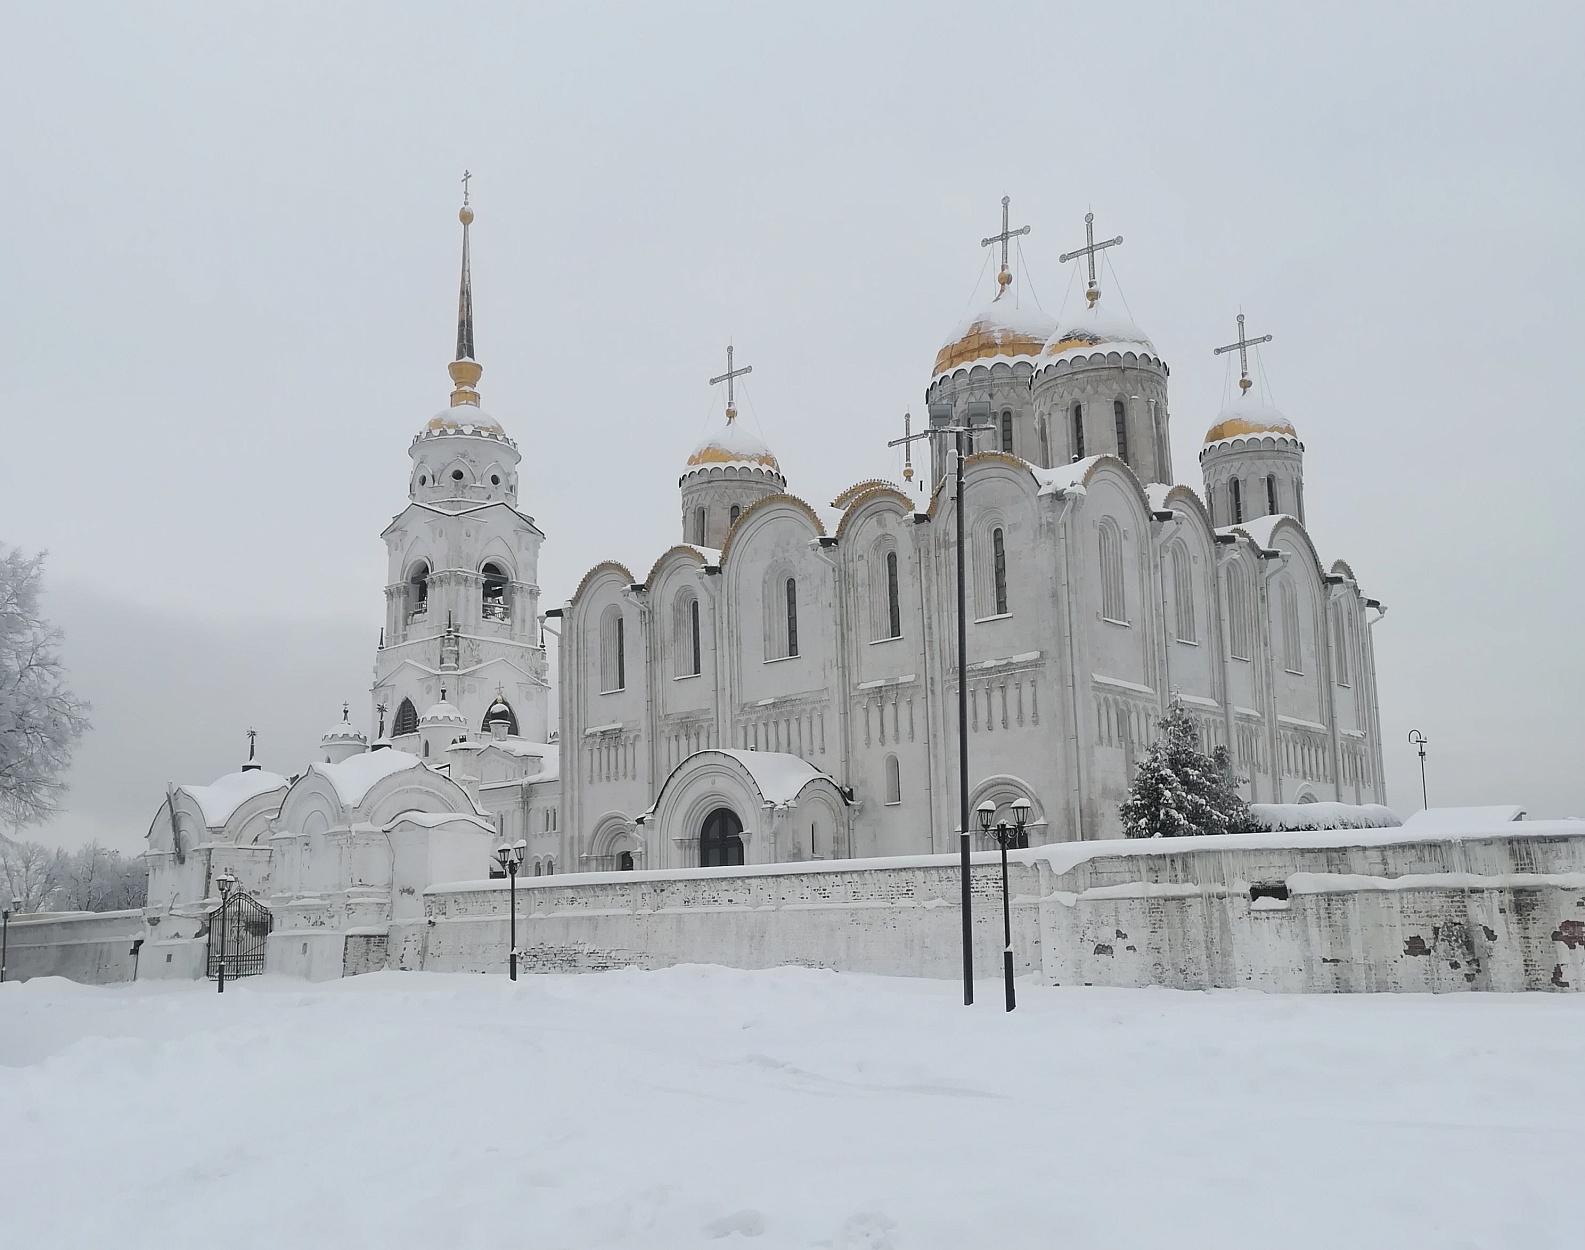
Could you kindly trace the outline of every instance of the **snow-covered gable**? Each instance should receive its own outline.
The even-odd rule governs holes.
[[[1416,813],[1403,822],[1405,827],[1416,831],[1482,829],[1524,820],[1526,813],[1520,805],[1494,805],[1488,806],[1429,808]]]
[[[1031,471],[1039,483],[1038,496],[1049,496],[1072,490],[1081,490],[1085,478],[1102,457],[1093,456],[1048,469],[1030,465]]]
[[[376,783],[391,775],[408,769],[424,767],[423,760],[407,752],[387,749],[359,754],[337,764],[313,763],[309,768],[329,780],[341,802],[349,808],[357,807]]]
[[[222,827],[242,805],[260,795],[287,788],[288,778],[259,768],[224,775],[208,786],[182,786],[178,789],[187,795],[198,805],[207,828]]]
[[[718,753],[735,760],[747,770],[766,801],[778,806],[793,802],[805,785],[825,775],[802,758],[787,753],[750,751],[727,749]]]

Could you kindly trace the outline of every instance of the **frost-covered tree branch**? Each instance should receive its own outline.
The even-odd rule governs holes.
[[[14,830],[40,822],[55,812],[66,787],[63,778],[78,740],[89,727],[88,705],[75,697],[66,685],[66,672],[58,651],[61,635],[41,618],[38,605],[44,554],[27,557],[19,550],[0,547],[0,824]]]

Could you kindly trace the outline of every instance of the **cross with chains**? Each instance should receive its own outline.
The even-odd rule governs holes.
[[[1247,392],[1253,384],[1248,376],[1247,359],[1247,348],[1272,341],[1273,336],[1269,334],[1253,339],[1247,338],[1245,332],[1245,316],[1240,312],[1237,317],[1238,337],[1236,342],[1214,349],[1213,355],[1221,355],[1235,350],[1239,352],[1241,372],[1239,385],[1241,392]]]
[[[999,285],[1004,289],[1011,281],[1009,266],[1009,243],[1011,239],[1028,234],[1031,226],[1026,225],[1016,229],[1009,229],[1009,215],[1010,197],[1004,196],[1001,201],[1002,209],[1002,231],[998,234],[982,239],[982,247],[988,247],[995,243],[1000,243],[1001,251],[1001,262],[998,278]]]
[[[734,347],[729,343],[727,350],[727,371],[721,375],[711,378],[709,384],[713,386],[725,381],[728,386],[726,415],[729,422],[736,417],[734,385],[735,378],[748,374],[752,371],[752,366],[744,366],[740,368],[734,368]]]
[[[1094,306],[1100,294],[1097,284],[1095,259],[1097,253],[1106,248],[1119,245],[1124,241],[1122,236],[1096,243],[1094,237],[1093,223],[1094,219],[1094,212],[1087,212],[1085,220],[1087,242],[1085,247],[1059,256],[1059,263],[1064,263],[1082,256],[1088,257],[1088,279],[1087,296],[1090,306]]]

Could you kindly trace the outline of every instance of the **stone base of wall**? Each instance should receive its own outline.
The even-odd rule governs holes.
[[[1585,827],[1577,822],[1534,822],[1452,836],[1420,836],[1397,829],[1056,845],[1013,854],[1009,868],[1015,969],[1053,983],[1186,988],[1245,987],[1284,992],[1576,990],[1585,982]],[[793,964],[849,971],[952,979],[961,975],[960,869],[954,856],[670,872],[573,875],[518,884],[519,968],[529,972],[579,972],[703,962],[746,968]],[[508,952],[507,889],[494,881],[434,887],[425,895],[428,930],[407,941],[402,965],[447,971],[504,971]],[[1002,927],[999,857],[978,853],[972,874],[975,976],[995,980],[1001,971]]]

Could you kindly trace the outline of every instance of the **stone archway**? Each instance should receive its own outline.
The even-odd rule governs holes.
[[[705,867],[722,866],[736,866],[744,864],[743,825],[735,811],[727,807],[718,807],[711,811],[702,824],[699,839],[700,865]]]

